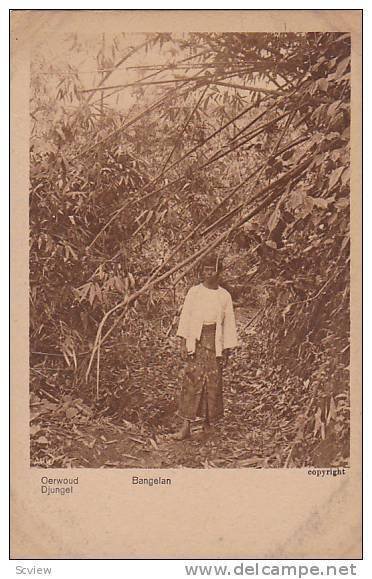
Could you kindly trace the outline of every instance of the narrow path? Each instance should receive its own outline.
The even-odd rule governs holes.
[[[261,377],[262,371],[258,366],[257,338],[253,324],[247,329],[247,325],[255,313],[237,309],[237,321],[241,344],[224,371],[224,394],[225,416],[210,432],[204,433],[200,423],[194,425],[191,438],[183,441],[175,441],[171,436],[178,424],[175,415],[174,393],[177,386],[177,368],[180,363],[178,353],[173,346],[164,355],[154,356],[146,366],[133,371],[134,379],[138,381],[138,389],[146,394],[145,401],[139,394],[131,408],[132,421],[123,415],[115,418],[102,417],[91,421],[70,411],[72,422],[59,420],[58,415],[45,417],[49,424],[43,428],[42,415],[37,423],[39,428],[33,435],[33,448],[37,458],[33,460],[33,465],[96,468],[207,468],[270,467],[280,466],[281,456],[277,449],[281,446],[285,452],[289,445],[282,430],[277,427],[273,400],[272,385]]]

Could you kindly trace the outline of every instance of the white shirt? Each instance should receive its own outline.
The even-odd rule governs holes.
[[[212,319],[216,318],[216,333],[215,340],[216,356],[221,356],[224,349],[233,348],[237,346],[237,335],[235,321],[231,296],[228,291],[221,287],[216,290],[210,290],[200,283],[199,285],[191,287],[186,296],[180,318],[177,335],[185,338],[188,352],[195,352],[196,340],[200,339],[203,324],[210,323]]]
[[[200,308],[203,318],[203,324],[214,324],[217,322],[218,314],[220,307],[220,301],[218,293],[218,289],[212,289],[208,288],[201,284],[199,301],[196,305]]]

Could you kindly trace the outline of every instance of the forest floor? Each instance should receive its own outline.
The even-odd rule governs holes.
[[[256,468],[294,466],[290,461],[295,460],[296,438],[303,422],[303,406],[297,392],[296,404],[287,405],[290,392],[296,389],[296,380],[288,377],[285,384],[279,379],[275,368],[262,370],[259,363],[263,347],[253,319],[256,313],[237,308],[237,321],[241,344],[224,371],[224,396],[225,416],[208,433],[204,432],[201,424],[194,423],[191,438],[181,441],[173,440],[172,435],[180,424],[175,414],[176,407],[175,398],[178,370],[181,364],[176,338],[161,339],[157,345],[159,355],[154,355],[154,349],[142,348],[144,358],[137,361],[137,367],[131,369],[131,378],[134,388],[130,397],[126,396],[121,408],[117,407],[114,412],[97,415],[81,398],[68,394],[60,400],[38,394],[31,397],[31,465],[36,467],[133,468],[226,468],[252,467]]]

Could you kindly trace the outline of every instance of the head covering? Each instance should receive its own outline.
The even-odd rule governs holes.
[[[215,268],[215,269],[217,273],[222,271],[223,267],[223,262],[222,258],[219,254],[215,253],[208,253],[201,261],[201,267],[207,266]]]

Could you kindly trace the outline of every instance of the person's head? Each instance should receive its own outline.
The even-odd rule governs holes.
[[[222,259],[218,255],[213,253],[206,256],[201,262],[201,275],[203,282],[210,283],[208,284],[218,283],[219,277],[220,272],[221,274],[222,268]]]

